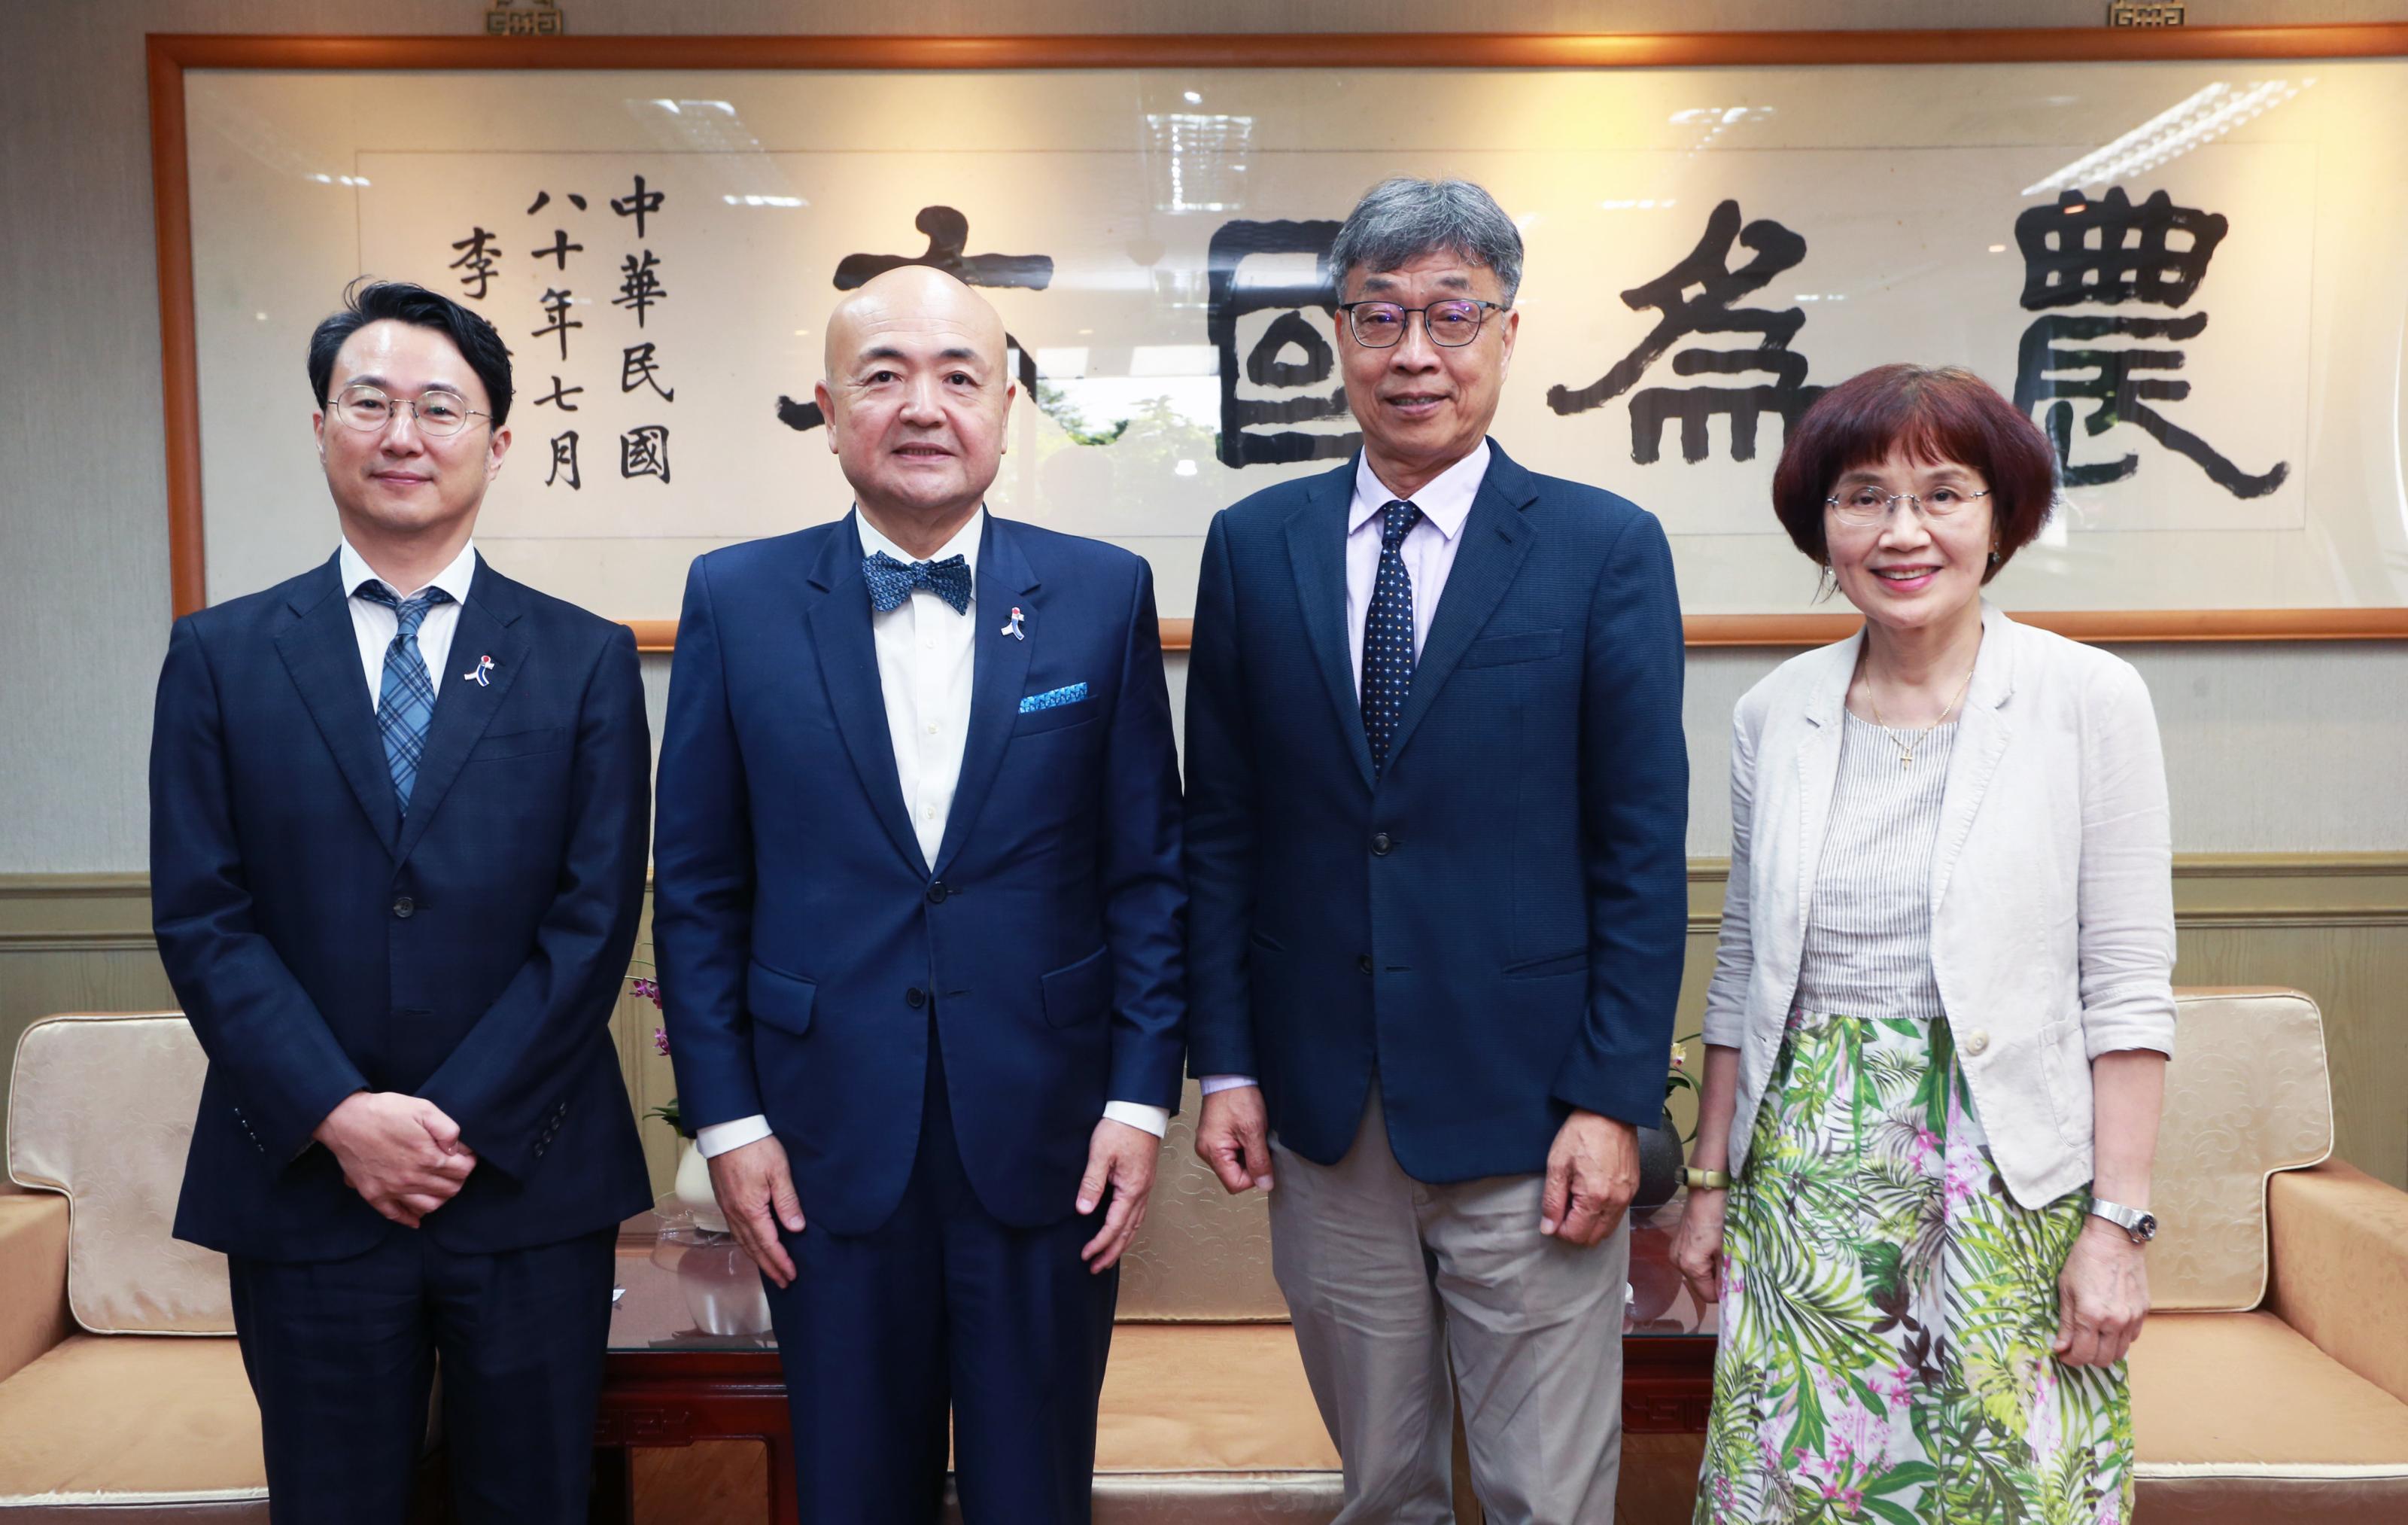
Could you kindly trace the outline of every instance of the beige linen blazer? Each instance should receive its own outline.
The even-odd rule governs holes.
[[[2091,1059],[2102,1052],[2143,1047],[2171,1054],[2174,1033],[2170,829],[2161,746],[2146,685],[2129,664],[2106,653],[2014,621],[1985,600],[1984,637],[1951,751],[1930,879],[1933,972],[2000,1174],[2017,1202],[2036,1208],[2092,1179]],[[1752,689],[1736,706],[1731,759],[1733,856],[1703,1039],[1741,1050],[1740,1086],[1731,1136],[1731,1171],[1741,1170],[1798,985],[1814,879],[1837,782],[1844,701],[1864,635],[1789,659]]]

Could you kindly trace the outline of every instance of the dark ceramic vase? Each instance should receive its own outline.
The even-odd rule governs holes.
[[[1637,1210],[1652,1209],[1669,1201],[1680,1187],[1684,1159],[1681,1139],[1668,1108],[1659,1126],[1637,1129],[1640,1159],[1640,1182],[1631,1205]]]

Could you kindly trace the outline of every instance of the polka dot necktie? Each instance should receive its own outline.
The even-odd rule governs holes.
[[[1375,771],[1383,770],[1411,684],[1414,664],[1415,624],[1411,577],[1401,557],[1401,544],[1423,514],[1412,502],[1390,501],[1383,510],[1381,551],[1374,587],[1367,613],[1362,652],[1360,707]]]
[[[386,649],[380,692],[377,718],[398,805],[405,815],[408,807],[435,702],[435,687],[416,639],[426,614],[435,605],[451,601],[448,593],[431,586],[405,601],[382,583],[364,583],[356,596],[395,610],[397,629]]]

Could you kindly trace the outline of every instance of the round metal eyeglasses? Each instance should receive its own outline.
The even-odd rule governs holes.
[[[1352,336],[1359,346],[1377,349],[1396,346],[1405,335],[1412,314],[1420,313],[1429,340],[1442,347],[1462,347],[1477,338],[1488,310],[1507,310],[1503,304],[1469,298],[1444,300],[1415,309],[1386,301],[1360,301],[1340,304],[1338,309],[1347,315]]]
[[[469,408],[457,393],[431,389],[417,399],[394,398],[374,385],[356,383],[343,389],[334,400],[331,410],[336,418],[351,428],[373,433],[383,431],[402,409],[408,409],[422,435],[444,439],[461,432],[473,417],[492,415]]]
[[[1855,526],[1867,526],[1885,521],[1893,504],[1903,502],[1913,506],[1927,522],[1944,520],[1989,494],[1989,490],[1971,494],[1953,487],[1937,487],[1927,495],[1900,494],[1887,496],[1875,487],[1864,486],[1840,496],[1827,497],[1825,502],[1842,523]]]

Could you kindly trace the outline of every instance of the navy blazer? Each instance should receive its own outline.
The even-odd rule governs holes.
[[[631,632],[496,574],[480,556],[459,619],[407,816],[398,810],[337,563],[177,621],[160,681],[150,765],[152,900],[157,943],[170,981],[209,1060],[175,1226],[177,1236],[236,1255],[291,1262],[348,1258],[399,1231],[342,1182],[339,1164],[310,1134],[336,1104],[358,1088],[417,1094],[442,1107],[480,1159],[460,1193],[424,1219],[422,1230],[454,1251],[483,1253],[553,1242],[616,1223],[650,1202],[644,1161],[608,1028],[642,912],[650,741]],[[488,654],[494,662],[483,685],[459,674]]]
[[[1355,465],[1264,490],[1217,515],[1205,546],[1186,697],[1191,1045],[1195,1072],[1257,1075],[1280,1142],[1309,1159],[1334,1164],[1351,1148],[1376,1068],[1392,1150],[1409,1175],[1431,1183],[1539,1172],[1571,1106],[1641,1124],[1658,1122],[1685,935],[1686,754],[1681,726],[1684,641],[1669,545],[1656,519],[1612,494],[1524,470],[1492,444],[1492,456],[1426,640],[1384,770],[1375,779],[1357,701],[1347,629],[1345,541]]]
[[[1001,1221],[1030,1228],[1070,1217],[1091,1136],[1109,1100],[1176,1106],[1181,1084],[1182,892],[1179,780],[1150,570],[1129,552],[989,515],[975,568],[973,702],[959,784],[936,862],[926,862],[907,813],[891,744],[858,535],[852,515],[835,523],[712,552],[693,564],[680,626],[660,769],[654,929],[683,1118],[695,1128],[764,1113],[786,1147],[808,1221],[840,1234],[867,1233],[899,1204],[917,1152],[933,1001],[962,1161],[982,1205]],[[1083,684],[1083,698],[1025,709],[1022,700]],[[1016,605],[1025,640],[1006,632]]]

